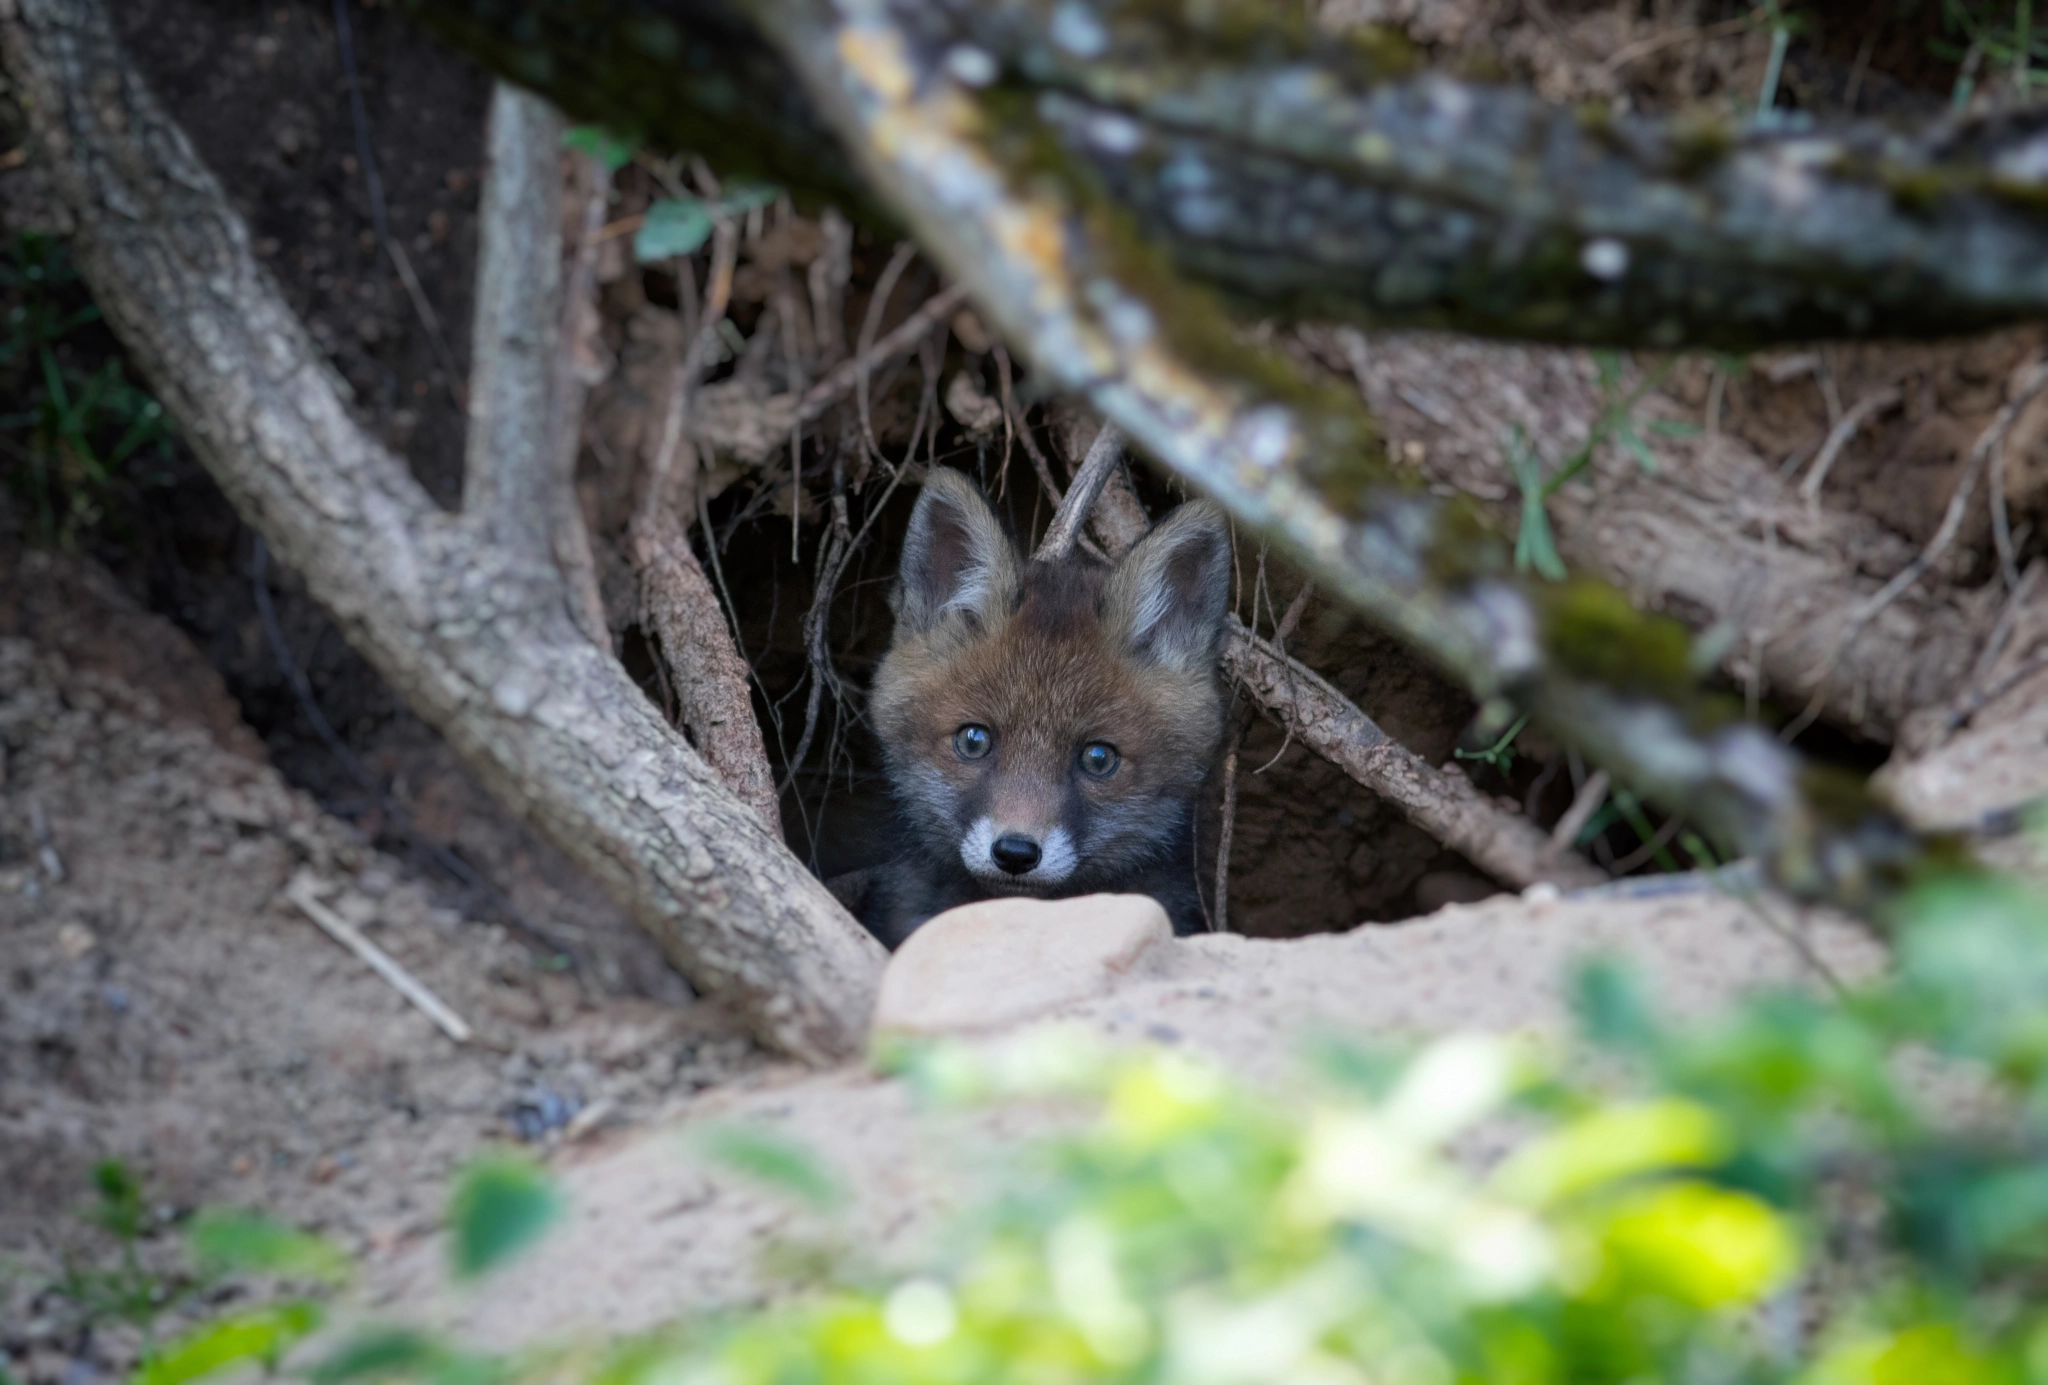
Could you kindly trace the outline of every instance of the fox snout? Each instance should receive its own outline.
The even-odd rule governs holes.
[[[1063,825],[1037,827],[998,822],[993,816],[980,816],[972,824],[960,842],[960,859],[970,873],[992,888],[1007,892],[1027,892],[1054,887],[1072,875],[1080,859],[1072,833]]]

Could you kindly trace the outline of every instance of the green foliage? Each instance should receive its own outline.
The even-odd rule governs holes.
[[[709,240],[718,219],[740,216],[775,202],[781,190],[766,184],[734,184],[728,187],[716,202],[687,195],[655,201],[649,208],[633,242],[637,259],[643,262],[692,255]]]
[[[1512,771],[1514,758],[1513,747],[1515,741],[1530,719],[1527,713],[1518,718],[1489,746],[1476,750],[1467,750],[1461,747],[1454,749],[1454,758],[1484,763],[1505,776]]]
[[[1523,500],[1516,541],[1515,562],[1517,571],[1533,571],[1554,582],[1566,577],[1565,565],[1557,552],[1545,502],[1589,467],[1601,447],[1611,442],[1626,450],[1646,474],[1654,474],[1658,466],[1634,415],[1645,397],[1663,383],[1675,361],[1643,374],[1633,387],[1624,388],[1625,360],[1620,352],[1602,351],[1594,353],[1601,399],[1600,408],[1583,444],[1550,471],[1518,424],[1506,444],[1507,463]],[[1672,420],[1656,420],[1645,426],[1649,432],[1665,436],[1681,436],[1691,431],[1691,426]]]
[[[144,1361],[131,1378],[130,1385],[182,1385],[236,1366],[255,1364],[274,1369],[286,1350],[320,1325],[321,1313],[316,1304],[295,1301],[213,1320],[164,1351]]]
[[[570,128],[564,132],[563,146],[573,151],[584,154],[598,161],[607,173],[615,173],[631,161],[640,141],[616,134],[601,125],[584,125]]]
[[[101,320],[60,243],[26,232],[13,240],[0,262],[0,454],[10,463],[1,472],[23,508],[37,542],[71,546],[102,523],[108,515],[114,491],[136,462],[170,459],[176,436],[159,402],[128,380],[119,358],[107,359],[90,372],[74,363],[71,342]]]
[[[340,1249],[324,1238],[301,1232],[247,1211],[216,1210],[198,1213],[187,1230],[188,1243],[201,1267],[215,1274],[264,1274],[293,1279],[334,1283],[348,1277],[349,1259]]]
[[[529,1161],[501,1154],[476,1161],[460,1177],[450,1210],[450,1247],[453,1271],[459,1279],[475,1278],[495,1268],[540,1238],[562,1210],[562,1197],[543,1171]]]

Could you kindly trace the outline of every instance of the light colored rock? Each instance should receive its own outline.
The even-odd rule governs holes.
[[[1104,894],[1054,901],[1019,898],[984,901],[943,912],[919,928],[891,959],[882,978],[872,1028],[877,1033],[932,1035],[1004,1028],[1110,992],[1156,944],[1172,942],[1171,925],[1162,907],[1148,896]]]

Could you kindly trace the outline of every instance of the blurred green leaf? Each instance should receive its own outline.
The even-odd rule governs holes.
[[[692,255],[709,240],[714,226],[713,212],[700,198],[660,199],[650,205],[635,236],[634,246],[636,258],[642,263],[673,257]]]
[[[474,1278],[492,1270],[538,1239],[550,1226],[563,1208],[563,1199],[548,1175],[529,1161],[508,1156],[492,1156],[473,1163],[461,1176],[451,1203],[450,1216],[452,1264],[457,1278]]]
[[[636,141],[615,134],[600,125],[583,125],[569,128],[563,135],[564,147],[597,160],[608,173],[615,172],[630,162],[637,147]]]
[[[708,1157],[767,1186],[821,1209],[830,1209],[843,1202],[844,1192],[807,1149],[780,1135],[754,1127],[727,1125],[706,1128],[697,1139]]]
[[[331,1242],[246,1211],[218,1210],[199,1213],[187,1230],[188,1241],[201,1265],[220,1272],[257,1273],[336,1282],[347,1277],[350,1269],[349,1257]]]
[[[237,1365],[256,1364],[273,1369],[285,1351],[319,1325],[322,1313],[317,1305],[306,1302],[290,1302],[263,1309],[218,1319],[199,1328],[139,1366],[131,1378],[131,1385],[182,1385]]]

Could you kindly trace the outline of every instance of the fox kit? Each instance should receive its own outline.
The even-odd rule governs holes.
[[[963,903],[1003,895],[1060,898],[1107,891],[1151,894],[1183,935],[1205,927],[1193,860],[1194,806],[1219,744],[1225,714],[1216,664],[1229,587],[1229,543],[1222,512],[1205,500],[1186,503],[1164,519],[1113,568],[1080,554],[1052,562],[1025,561],[979,490],[957,470],[933,469],[909,523],[892,602],[896,620],[892,643],[874,678],[871,706],[898,812],[902,854],[879,873],[865,910],[868,927],[892,948],[933,914]]]

